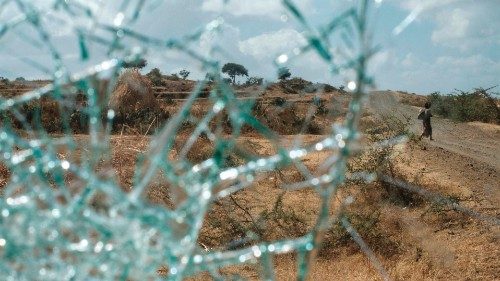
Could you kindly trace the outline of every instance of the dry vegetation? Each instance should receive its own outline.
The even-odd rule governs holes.
[[[431,200],[403,190],[382,181],[366,182],[353,178],[348,180],[331,203],[338,208],[349,195],[355,202],[342,208],[341,215],[347,217],[395,280],[492,280],[500,278],[498,266],[498,227],[473,219],[451,208],[445,201]],[[259,240],[270,240],[303,235],[315,224],[320,200],[314,190],[284,191],[281,186],[304,179],[299,171],[292,167],[275,171],[260,179],[250,188],[216,201],[205,220],[199,240],[200,245],[209,248],[235,249]],[[281,135],[280,142],[286,147],[297,134],[304,134],[303,143],[312,143],[328,132],[333,121],[341,121],[350,98],[342,91],[297,79],[272,85],[259,95],[252,109],[254,114],[267,126]],[[109,163],[124,191],[129,191],[132,186],[136,160],[147,148],[149,137],[173,112],[177,112],[181,103],[175,100],[159,101],[154,97],[150,82],[137,72],[131,71],[122,76],[109,105],[117,114],[114,126],[115,135],[111,138],[112,158]],[[385,139],[404,134],[411,138],[408,144],[373,147],[361,152],[348,163],[349,174],[360,172],[387,174],[410,181],[442,194],[444,198],[473,207],[483,204],[479,195],[472,199],[450,188],[440,177],[430,178],[418,173],[421,168],[418,164],[430,157],[442,157],[442,151],[432,148],[423,151],[420,144],[412,137],[409,120],[365,113],[361,121],[361,127],[366,135],[364,142],[367,146]],[[377,274],[350,236],[340,224],[334,223],[326,235],[317,263],[311,273],[312,280],[321,279],[366,280],[378,278]],[[76,124],[85,124],[85,100],[78,94],[68,117],[61,114],[61,104],[47,98],[19,110],[28,117],[27,122],[33,125],[40,121],[47,132],[58,132],[65,121],[74,132],[86,132],[87,128]],[[274,144],[249,127],[245,127],[232,154],[224,156],[226,166],[233,166],[253,158],[276,154]],[[190,116],[184,124],[168,157],[173,160],[179,160],[182,146],[192,132],[195,124],[207,111],[211,104],[209,100],[200,99],[194,105]],[[175,199],[166,180],[160,175],[149,185],[148,200],[168,208],[173,208]],[[214,150],[213,143],[202,134],[187,153],[187,160],[196,163],[213,156]],[[275,258],[277,278],[281,280],[293,280],[296,270],[294,254]],[[175,81],[154,89],[158,92],[181,92],[193,90],[194,81]],[[318,152],[307,157],[304,161],[311,171],[315,171],[329,154]],[[237,273],[252,279],[258,278],[258,271],[250,265],[226,270],[225,274]],[[417,95],[401,94],[401,102],[420,106],[425,98]],[[222,111],[216,119],[221,120],[226,134],[232,133],[232,124],[226,113]],[[79,147],[75,154],[83,153],[87,140],[87,135],[74,135]],[[493,170],[483,184],[498,184],[498,171]],[[9,176],[9,171],[0,165],[0,186],[4,186]],[[471,180],[455,175],[467,187],[471,187]],[[321,88],[326,91],[320,98],[315,98],[314,92]],[[491,215],[498,216],[497,206],[492,206]],[[257,87],[249,86],[238,90],[251,91]],[[22,125],[18,120],[13,126],[22,130]],[[4,116],[4,120],[16,120],[11,116]],[[312,115],[308,109],[315,105]],[[461,168],[460,159],[454,159]]]
[[[469,122],[476,121],[496,124],[500,124],[500,103],[498,93],[492,92],[496,87],[492,87],[487,89],[481,88],[477,88],[471,91],[465,91],[457,90],[451,94],[445,95],[435,92],[426,97],[410,93],[402,92],[397,92],[401,103],[419,107],[423,107],[423,104],[428,101],[432,103],[432,110],[434,114],[460,122]]]

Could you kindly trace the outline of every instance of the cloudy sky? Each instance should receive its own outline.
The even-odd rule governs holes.
[[[93,21],[87,20],[77,8],[52,10],[54,0],[39,0],[34,7],[25,8],[26,12],[32,8],[41,12],[44,29],[48,31],[53,45],[61,56],[64,64],[71,72],[79,72],[109,57],[117,56],[118,52],[108,52],[114,36],[96,27],[97,23],[128,27],[139,34],[161,39],[180,38],[188,34],[193,34],[217,18],[223,19],[220,32],[202,32],[197,40],[189,44],[190,48],[203,55],[212,54],[222,62],[236,62],[246,66],[251,75],[275,79],[276,73],[275,59],[282,54],[291,54],[305,43],[304,35],[305,29],[284,10],[280,0],[187,0],[147,1],[137,21],[127,24],[138,1],[131,1],[128,7],[121,6],[122,1],[72,1],[87,7],[95,16]],[[371,61],[370,70],[379,89],[397,89],[420,93],[439,91],[449,94],[454,88],[467,90],[478,86],[487,87],[500,84],[500,16],[500,0],[478,0],[474,1],[454,0],[378,0],[373,2],[373,9],[369,19],[374,44],[382,48]],[[39,32],[29,24],[22,22],[20,7],[11,2],[0,10],[0,22],[13,26],[0,38],[0,76],[11,78],[22,76],[29,78],[49,77],[54,69],[54,60],[47,45],[40,40]],[[125,40],[125,48],[130,50],[134,47],[147,47],[148,66],[143,72],[157,66],[165,73],[177,72],[184,68],[190,70],[194,79],[203,78],[205,71],[197,61],[182,53],[155,48],[139,40]],[[348,74],[332,77],[325,63],[316,55],[310,53],[286,63],[293,75],[320,82],[328,82],[337,86],[346,82],[350,79]],[[318,28],[353,5],[357,1],[295,0],[312,26]],[[82,59],[80,44],[75,30],[79,30],[88,39],[85,43],[88,49],[89,59]],[[336,47],[341,37],[332,36],[331,41],[332,49]]]

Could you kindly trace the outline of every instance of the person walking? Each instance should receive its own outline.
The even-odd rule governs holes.
[[[420,141],[423,137],[430,137],[430,140],[434,140],[432,136],[431,116],[432,117],[433,116],[430,110],[431,104],[429,101],[424,104],[424,108],[421,108],[418,117],[419,120],[422,120],[423,126],[423,131],[419,138]]]

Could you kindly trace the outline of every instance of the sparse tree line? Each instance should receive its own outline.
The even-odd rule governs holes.
[[[230,62],[223,65],[221,72],[229,77],[223,79],[226,83],[236,85],[237,83],[237,77],[247,77],[246,81],[241,84],[245,86],[260,85],[264,84],[264,78],[254,76],[250,76],[247,68],[240,64]],[[185,80],[190,76],[190,71],[183,69],[177,73],[173,73],[169,75],[165,75],[159,70],[161,69],[155,67],[149,71],[146,75],[151,81],[154,86],[165,86],[165,80],[177,81],[180,80]],[[141,59],[136,61],[122,64],[122,68],[128,69],[132,68],[137,69],[143,69],[147,64],[147,60]],[[288,67],[282,67],[278,69],[277,76],[280,81],[284,81],[291,77],[291,73]],[[212,82],[216,79],[211,73],[206,73],[205,80]]]
[[[226,83],[236,85],[237,84],[237,77],[247,77],[246,81],[242,83],[243,86],[264,85],[264,78],[255,76],[250,76],[247,68],[240,64],[230,62],[223,65],[221,72],[226,75],[229,77],[223,79]],[[180,70],[179,72],[168,75],[163,74],[159,68],[155,67],[150,70],[146,75],[150,80],[154,86],[163,86],[166,84],[165,80],[176,81],[183,80],[187,80],[191,72],[185,69]],[[145,68],[148,62],[144,59],[139,59],[134,61],[122,63],[122,68],[127,69],[134,69],[139,70]],[[283,82],[290,78],[292,75],[288,67],[280,67],[277,72],[277,78]],[[213,82],[214,80],[213,74],[207,73],[204,79]],[[7,78],[0,77],[0,82],[6,84],[10,82]],[[27,80],[22,77],[15,78],[15,82],[23,82]]]

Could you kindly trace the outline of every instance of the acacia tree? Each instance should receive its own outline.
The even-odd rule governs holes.
[[[122,65],[123,68],[135,68],[140,69],[144,68],[147,64],[147,62],[146,60],[141,58],[142,59],[136,59],[138,60],[128,62],[124,62]]]
[[[288,79],[291,75],[290,69],[286,67],[282,67],[278,69],[278,77],[280,80],[284,80]]]
[[[190,73],[190,72],[184,69],[182,69],[179,73],[179,75],[183,78],[181,79],[186,80]]]
[[[233,84],[235,84],[236,81],[235,80],[236,76],[247,76],[248,78],[248,70],[242,65],[234,63],[227,63],[223,66],[222,71],[222,72],[227,74],[231,79]]]

